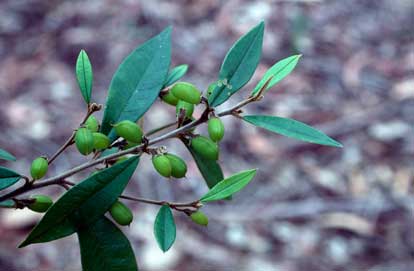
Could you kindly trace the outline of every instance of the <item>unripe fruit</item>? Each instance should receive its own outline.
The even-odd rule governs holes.
[[[217,85],[217,83],[213,83],[209,85],[207,91],[206,97],[209,98],[209,97],[212,93],[216,87]]]
[[[123,148],[126,149],[127,149],[140,145],[140,143],[130,142],[132,141],[127,141],[127,145]]]
[[[45,176],[48,170],[48,160],[43,157],[39,157],[32,161],[30,171],[31,175],[34,180],[40,179]]]
[[[130,141],[136,143],[141,143],[142,139],[143,133],[140,127],[135,123],[129,120],[124,120],[114,125],[114,127],[116,132],[118,136],[122,137],[128,141]]]
[[[185,115],[187,118],[191,118],[192,115],[194,110],[194,105],[190,103],[181,100],[177,103],[176,107],[176,111],[177,117],[179,114],[181,109],[183,109],[185,111]]]
[[[154,167],[159,174],[163,176],[168,178],[170,177],[172,172],[170,160],[164,155],[155,155],[154,157],[153,155],[152,162]]]
[[[167,93],[161,96],[161,99],[168,104],[175,106],[176,106],[179,100],[178,98],[173,95],[171,91],[168,91]]]
[[[94,147],[94,138],[92,133],[89,129],[85,128],[79,128],[76,133],[75,136],[75,143],[78,150],[81,154],[86,155],[90,154],[93,151]]]
[[[175,177],[176,178],[180,178],[185,177],[187,171],[187,167],[186,164],[183,159],[182,159],[178,156],[171,154],[166,154],[164,155],[168,158],[171,165],[171,176]]]
[[[52,204],[53,204],[53,200],[49,197],[45,195],[35,195],[30,198],[35,200],[36,201],[28,205],[28,208],[36,212],[42,213],[47,211]]]
[[[107,136],[103,134],[98,132],[94,132],[93,134],[93,138],[94,148],[96,150],[102,150],[106,149],[110,145],[110,141],[108,137]]]
[[[208,224],[208,218],[205,214],[200,211],[196,211],[190,215],[191,220],[196,223],[203,226],[207,226]]]
[[[218,145],[214,142],[208,138],[200,135],[193,138],[192,138],[191,142],[191,146],[194,150],[196,152],[202,156],[206,159],[211,160],[217,160],[219,155]]]
[[[177,98],[192,104],[199,104],[201,100],[201,94],[199,90],[193,85],[189,83],[184,82],[175,83],[171,90],[172,94]]]
[[[115,164],[118,164],[129,159],[129,157],[127,156],[123,156],[119,157],[116,161]]]
[[[224,126],[222,122],[219,118],[213,117],[214,118],[210,118],[208,122],[208,132],[210,137],[214,142],[218,142],[219,141],[223,138],[224,134]]]
[[[99,123],[95,116],[91,115],[92,116],[89,116],[84,125],[84,126],[92,132],[97,132],[99,129]]]
[[[110,208],[109,212],[112,217],[118,224],[123,225],[123,226],[128,225],[132,222],[133,218],[133,215],[131,211],[126,205],[119,201],[116,201]]]

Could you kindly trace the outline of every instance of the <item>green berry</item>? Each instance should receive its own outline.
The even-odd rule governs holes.
[[[192,115],[194,110],[194,105],[190,103],[181,100],[177,102],[176,108],[176,112],[177,116],[178,116],[182,108],[185,112],[185,116],[188,118],[191,118]]]
[[[123,226],[129,225],[132,222],[133,218],[133,214],[129,208],[126,205],[119,201],[116,201],[110,208],[109,212],[113,219],[119,224]]]
[[[95,116],[91,115],[92,116],[89,116],[84,125],[84,126],[92,132],[97,132],[99,129],[99,123]]]
[[[208,122],[208,132],[210,137],[214,142],[218,142],[219,141],[223,138],[225,129],[224,130],[224,126],[222,122],[219,118],[213,117],[214,118],[210,118]]]
[[[94,147],[94,138],[92,133],[89,129],[85,128],[79,128],[76,133],[75,136],[75,143],[78,150],[81,154],[86,155],[90,154],[93,151]]]
[[[190,215],[191,220],[196,223],[203,226],[207,226],[208,224],[208,218],[205,214],[200,211],[196,211]]]
[[[31,175],[34,180],[40,179],[45,176],[48,170],[48,160],[43,157],[39,157],[32,161],[30,171]]]
[[[217,160],[219,155],[218,145],[214,142],[209,139],[209,138],[199,135],[191,139],[191,146],[194,150],[196,152],[206,159],[211,160]]]
[[[53,200],[49,197],[45,195],[35,195],[30,198],[35,200],[34,202],[28,205],[28,208],[36,212],[42,213],[47,211],[52,204],[53,204]]]
[[[167,93],[161,96],[161,99],[168,104],[175,106],[176,106],[179,100],[178,98],[173,95],[171,91],[168,91]]]
[[[127,149],[140,145],[140,143],[130,142],[132,141],[127,141],[127,145],[123,148],[126,149]]]
[[[168,158],[171,165],[171,176],[175,177],[176,178],[180,178],[185,177],[187,171],[187,167],[186,164],[183,159],[180,158],[180,157],[173,154],[166,154],[164,155]]]
[[[107,136],[103,134],[98,132],[94,132],[93,134],[93,138],[94,148],[96,150],[103,150],[109,147],[110,143],[110,139]]]
[[[215,82],[211,84],[208,86],[206,97],[209,98],[209,97],[213,92],[217,85],[217,83]]]
[[[189,83],[184,82],[175,83],[171,90],[172,94],[177,98],[192,104],[199,104],[201,100],[201,94],[199,90],[193,85]]]
[[[129,159],[129,157],[127,156],[122,156],[118,158],[117,159],[115,163],[116,164],[118,164]]]
[[[153,155],[152,162],[154,167],[159,174],[163,176],[168,178],[171,177],[172,170],[170,160],[164,155],[155,155],[154,157]]]
[[[141,129],[136,123],[129,120],[124,120],[114,125],[114,127],[116,132],[118,136],[122,137],[128,141],[130,141],[136,143],[141,143],[143,135],[143,133]]]

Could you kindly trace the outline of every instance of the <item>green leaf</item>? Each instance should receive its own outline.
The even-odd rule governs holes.
[[[182,65],[177,66],[171,70],[168,74],[167,79],[165,80],[163,88],[167,86],[171,85],[181,79],[186,73],[188,69],[188,65],[184,64]]]
[[[78,237],[80,245],[82,268],[83,271],[111,271],[115,270],[130,271],[137,271],[138,268],[133,250],[129,241],[120,229],[104,216],[102,216],[92,224],[78,231]]]
[[[21,179],[21,175],[9,169],[4,167],[0,167],[0,190],[2,190],[14,184]]]
[[[0,208],[14,208],[15,206],[15,202],[13,200],[9,199],[1,202],[0,203]]]
[[[243,171],[233,175],[223,180],[214,186],[211,190],[201,197],[200,202],[206,202],[220,200],[228,197],[239,191],[247,185],[252,179],[256,173],[256,169],[249,170]]]
[[[0,148],[0,159],[11,161],[16,161],[16,159],[13,155],[6,151]]]
[[[159,210],[154,223],[154,234],[159,246],[163,252],[168,251],[173,244],[176,238],[176,227],[173,215],[169,206],[164,204]]]
[[[342,147],[342,144],[329,137],[322,132],[308,125],[293,119],[279,117],[273,116],[253,115],[243,116],[244,120],[256,126],[263,128],[272,132],[296,139],[316,144],[331,146],[336,147]]]
[[[127,184],[138,164],[139,158],[136,156],[97,173],[89,177],[69,190],[55,203],[50,208],[40,221],[34,228],[26,239],[19,247],[23,247],[33,243],[40,243],[55,240],[69,235],[75,232],[78,228],[92,223],[106,212],[121,194]]]
[[[128,56],[124,60],[118,68],[112,79],[110,86],[101,128],[101,132],[108,135],[113,141],[116,137],[112,125],[124,120],[137,121],[147,111],[157,98],[166,78],[170,64],[171,52],[171,28],[169,27],[155,37],[149,40],[137,48]]]
[[[188,149],[193,157],[195,162],[196,162],[197,166],[205,181],[208,187],[211,188],[224,179],[224,176],[221,168],[217,161],[213,160],[206,159],[193,150],[193,148],[192,147],[185,144]]]
[[[78,84],[83,97],[86,103],[88,104],[90,103],[92,87],[93,83],[93,75],[92,66],[90,62],[89,58],[86,52],[82,49],[79,54],[77,59],[76,66],[76,75]]]
[[[262,22],[255,27],[237,41],[228,52],[224,60],[220,70],[218,83],[209,98],[209,104],[214,107],[220,105],[247,83],[253,75],[260,60],[263,39],[264,27],[264,22]]]
[[[266,91],[275,85],[284,78],[291,73],[297,64],[301,56],[302,55],[294,55],[279,61],[275,64],[265,73],[263,77],[260,81],[256,86],[252,92],[252,96],[256,95],[262,87],[267,81],[270,77],[273,77],[270,81],[266,88]]]

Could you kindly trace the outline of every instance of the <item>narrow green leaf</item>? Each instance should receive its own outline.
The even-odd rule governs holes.
[[[219,200],[224,199],[230,196],[239,191],[247,185],[252,179],[256,173],[256,169],[252,169],[250,170],[242,171],[227,178],[223,180],[214,186],[211,190],[201,197],[200,202],[207,202]]]
[[[189,146],[185,144],[188,149],[193,157],[195,162],[196,162],[197,166],[205,181],[208,187],[211,188],[224,179],[224,176],[221,168],[217,161],[213,160],[209,160],[204,158],[198,154]]]
[[[1,202],[0,203],[0,208],[14,208],[15,206],[15,202],[13,200],[9,199]]]
[[[244,120],[256,126],[263,128],[272,132],[296,139],[316,144],[331,146],[336,147],[342,147],[342,144],[336,141],[328,136],[322,132],[308,125],[293,119],[277,117],[275,116],[251,115],[242,117]]]
[[[263,77],[260,81],[256,86],[252,92],[253,96],[259,92],[259,91],[262,87],[267,81],[270,77],[273,77],[270,81],[266,88],[266,91],[275,85],[293,71],[293,70],[297,64],[301,56],[302,55],[294,55],[289,57],[288,57],[279,61],[275,64],[265,73]]]
[[[247,83],[253,75],[260,60],[263,40],[264,26],[264,22],[261,22],[246,34],[239,39],[232,47],[227,54],[220,69],[219,78],[216,88],[213,91],[209,98],[209,104],[212,106],[218,106],[224,102]]]
[[[3,149],[0,148],[0,159],[5,160],[12,161],[16,161],[16,158],[11,154]]]
[[[19,247],[23,247],[33,243],[40,243],[55,240],[69,235],[73,233],[80,227],[88,225],[92,223],[106,212],[121,194],[127,184],[138,164],[139,157],[135,156],[127,160],[97,173],[89,177],[66,192],[59,200],[55,202]]]
[[[21,179],[21,175],[9,169],[4,167],[0,167],[0,190],[2,190],[14,184]]]
[[[170,64],[171,52],[171,28],[169,27],[158,35],[143,44],[137,48],[128,56],[124,60],[118,68],[112,79],[110,86],[101,128],[102,133],[109,135],[110,139],[114,140],[116,136],[112,126],[120,121],[125,120],[137,121],[147,111],[157,98],[166,78]]]
[[[78,84],[82,95],[86,103],[90,103],[92,87],[93,83],[93,75],[92,66],[90,62],[89,58],[86,52],[82,49],[79,54],[77,59],[76,66],[76,75]]]
[[[169,206],[164,204],[159,210],[154,223],[154,234],[158,244],[162,251],[164,252],[168,251],[173,244],[176,238],[176,227],[173,215]]]
[[[124,271],[137,271],[138,269],[134,252],[129,241],[120,229],[104,216],[102,216],[92,224],[78,231],[78,237],[80,245],[82,268],[83,271],[111,271],[115,270]]]
[[[181,79],[186,73],[188,69],[188,65],[184,64],[182,65],[177,66],[171,70],[168,74],[167,79],[165,80],[163,88],[173,84],[174,83]]]

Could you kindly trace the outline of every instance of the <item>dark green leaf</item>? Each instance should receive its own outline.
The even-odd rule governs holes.
[[[275,85],[293,71],[301,56],[302,55],[294,55],[279,61],[275,64],[265,73],[263,77],[260,81],[256,86],[252,92],[253,96],[259,92],[259,91],[262,87],[267,81],[270,77],[273,77],[270,81],[266,88],[267,91],[269,89]]]
[[[137,271],[138,269],[134,253],[129,241],[120,229],[104,216],[102,216],[92,224],[78,231],[78,237],[80,245],[82,268],[83,271],[111,271],[115,270],[124,271]]]
[[[75,232],[78,228],[92,223],[106,212],[121,194],[132,175],[140,158],[136,156],[104,170],[102,170],[76,185],[69,190],[55,203],[50,208],[26,239],[19,247],[23,247],[33,243],[38,243],[50,241],[67,236]]]
[[[13,155],[6,151],[0,148],[0,159],[11,161],[16,161],[16,159]]]
[[[0,202],[0,207],[3,208],[14,208],[15,206],[15,202],[13,200],[9,199],[10,200],[7,200]]]
[[[81,50],[78,56],[76,64],[76,75],[78,84],[83,97],[86,103],[90,103],[92,87],[93,83],[93,75],[92,66],[90,62],[89,58],[87,54],[84,50]]]
[[[176,227],[173,215],[168,205],[163,205],[160,209],[156,217],[154,224],[154,234],[159,246],[163,252],[168,251],[173,244],[176,238]]]
[[[2,190],[14,184],[21,179],[21,175],[9,169],[4,167],[0,167],[0,190]]]
[[[168,74],[166,81],[165,80],[163,88],[164,87],[171,85],[179,80],[186,74],[188,67],[188,65],[185,64],[177,66],[171,70]]]
[[[336,147],[342,147],[342,144],[329,137],[322,132],[308,125],[293,119],[272,116],[252,115],[242,117],[244,120],[254,125],[279,134],[296,139],[312,143]]]
[[[171,28],[169,27],[161,33],[137,48],[127,57],[124,60],[118,68],[112,79],[110,86],[101,128],[101,132],[108,135],[113,141],[116,137],[112,125],[124,120],[137,121],[147,111],[157,98],[166,78],[170,64],[171,52]]]
[[[230,177],[223,180],[217,184],[207,193],[201,197],[200,202],[206,202],[220,200],[228,197],[239,191],[247,185],[252,179],[256,173],[256,169],[249,170],[243,171],[233,175]]]
[[[213,91],[209,98],[209,104],[212,106],[218,106],[224,102],[247,83],[253,75],[261,56],[264,28],[264,23],[262,22],[255,27],[237,41],[229,51],[226,56],[220,69],[219,80],[216,87]]]

